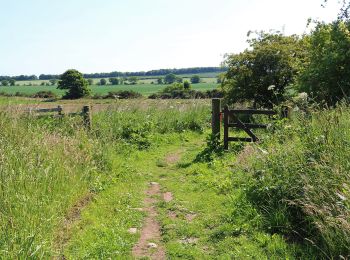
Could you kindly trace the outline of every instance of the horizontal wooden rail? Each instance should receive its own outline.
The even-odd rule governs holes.
[[[230,141],[251,142],[256,142],[260,139],[255,135],[251,129],[256,129],[260,128],[264,129],[268,128],[266,124],[246,123],[242,121],[242,120],[239,116],[240,114],[252,116],[253,115],[276,115],[277,113],[276,111],[270,110],[245,109],[235,109],[229,110],[227,104],[222,112],[224,116],[224,149],[228,151],[228,144]],[[249,137],[229,137],[229,127],[233,127],[244,131]]]
[[[50,112],[58,112],[62,111],[62,109],[56,108],[49,108],[45,109],[34,109],[29,111],[34,112],[40,113],[43,112],[41,113]]]
[[[256,114],[269,115],[276,115],[277,113],[276,111],[270,110],[265,110],[247,109],[232,109],[234,110],[229,110],[229,114],[231,115],[236,114],[241,114],[252,115]],[[224,112],[223,110],[222,112]]]
[[[262,124],[258,124],[244,123],[245,126],[250,129],[259,129],[257,128],[265,129],[269,126],[268,125]],[[229,122],[228,127],[234,127],[238,128],[241,126],[237,123],[230,123]]]
[[[243,142],[253,142],[253,139],[251,138],[235,137],[229,137],[228,136],[227,141],[238,142],[238,141]]]
[[[60,106],[53,108],[30,108],[25,110],[26,112],[33,113],[35,116],[40,117],[44,117],[44,115],[38,113],[54,112],[58,112],[58,114],[56,115],[50,115],[48,116],[54,117],[73,116],[82,116],[84,125],[86,128],[91,129],[92,121],[92,115],[91,106],[89,105],[85,105],[87,106],[84,106],[81,112],[76,112],[64,114],[63,112],[63,108]],[[39,114],[34,114],[37,113]]]

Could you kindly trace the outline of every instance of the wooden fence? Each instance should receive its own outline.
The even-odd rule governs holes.
[[[239,115],[275,115],[278,113],[273,110],[242,109],[231,109],[226,105],[223,111],[221,111],[221,103],[220,99],[212,99],[212,133],[216,138],[220,139],[220,132],[222,115],[223,115],[224,137],[224,149],[228,150],[228,143],[232,141],[251,142],[256,142],[260,139],[253,133],[252,129],[267,129],[267,124],[245,123],[240,119]],[[236,128],[244,131],[250,137],[229,137],[229,128]]]
[[[52,108],[38,108],[40,109],[32,108],[26,109],[26,112],[29,112],[30,114],[37,113],[35,114],[48,113],[53,113],[57,112],[57,115],[58,117],[69,116],[77,115],[82,116],[84,125],[86,128],[91,129],[92,123],[92,118],[91,107],[92,106],[88,105],[83,106],[82,111],[79,113],[69,113],[65,114],[62,106],[59,105],[59,106]]]

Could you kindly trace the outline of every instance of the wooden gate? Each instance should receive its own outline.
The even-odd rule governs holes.
[[[224,147],[227,151],[228,147],[228,143],[231,141],[252,142],[256,142],[260,139],[253,133],[252,129],[263,129],[268,128],[266,124],[247,123],[243,122],[239,117],[239,115],[276,115],[278,112],[271,110],[244,109],[231,109],[226,105],[223,111],[220,111],[220,99],[212,99],[212,133],[216,138],[220,139],[220,120],[223,114],[224,134]],[[249,137],[229,137],[229,127],[239,129],[245,131]]]
[[[223,111],[224,119],[224,148],[228,150],[228,143],[231,141],[252,142],[256,142],[260,139],[252,132],[252,129],[266,129],[268,125],[264,124],[245,123],[240,120],[238,115],[274,115],[277,113],[272,110],[267,110],[245,109],[234,109],[230,110],[227,105],[226,105]],[[245,138],[241,137],[229,137],[229,128],[231,127],[236,128],[244,131],[250,136]]]

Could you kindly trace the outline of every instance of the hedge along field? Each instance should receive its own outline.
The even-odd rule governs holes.
[[[104,95],[114,91],[125,90],[132,90],[140,93],[145,96],[155,93],[163,89],[169,85],[145,84],[138,84],[134,85],[108,85],[100,86],[94,85],[90,86],[92,91],[92,95],[97,94]],[[17,92],[25,94],[34,94],[40,91],[51,91],[60,96],[61,96],[66,92],[57,88],[56,86],[8,86],[4,87],[0,86],[0,93],[14,94]],[[211,90],[217,88],[218,84],[214,83],[200,83],[196,84],[192,84],[192,89],[197,90],[203,90],[201,91]]]
[[[0,184],[0,258],[14,259],[19,258],[48,258],[54,256],[56,234],[68,211],[79,199],[104,189],[111,180],[117,180],[120,170],[113,164],[117,161],[116,154],[126,150],[145,149],[151,146],[157,139],[166,134],[190,132],[201,132],[210,125],[210,107],[208,103],[187,101],[183,102],[163,103],[152,106],[136,106],[125,103],[113,112],[97,112],[93,118],[94,127],[90,133],[83,128],[80,117],[66,117],[61,120],[46,117],[40,118],[28,117],[15,114],[0,113]]]

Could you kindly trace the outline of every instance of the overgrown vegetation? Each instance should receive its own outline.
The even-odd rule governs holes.
[[[104,190],[112,183],[117,185],[123,181],[123,177],[132,178],[128,175],[134,173],[119,169],[121,157],[135,151],[157,147],[158,139],[165,138],[172,133],[184,133],[188,131],[201,132],[207,127],[209,114],[206,106],[195,104],[174,103],[173,106],[166,105],[149,108],[125,106],[120,107],[118,112],[95,113],[92,132],[88,133],[83,127],[80,117],[74,118],[66,117],[60,120],[56,118],[44,117],[36,118],[23,116],[16,114],[0,113],[0,125],[2,130],[0,134],[0,206],[1,210],[0,219],[0,258],[47,258],[60,254],[56,240],[71,207],[90,194],[96,194]],[[131,250],[131,242],[124,250]],[[136,220],[140,221],[141,215]]]
[[[340,106],[333,110],[316,110],[310,114],[296,113],[292,121],[280,122],[275,127],[274,132],[265,137],[264,142],[248,154],[245,163],[239,167],[248,179],[246,189],[246,196],[259,211],[263,218],[263,225],[268,232],[284,234],[288,239],[313,248],[317,258],[348,258],[350,250],[350,231],[349,227],[350,215],[348,199],[350,192],[348,184],[350,180],[349,170],[350,154],[350,109],[345,106]]]
[[[348,99],[350,94],[349,76],[350,72],[348,61],[349,57],[348,50],[350,46],[349,36],[350,22],[346,20],[338,20],[329,24],[321,22],[316,22],[316,26],[309,35],[295,36],[285,36],[278,32],[274,33],[258,33],[256,37],[248,40],[250,48],[239,54],[228,55],[224,63],[229,67],[221,84],[225,90],[227,100],[231,103],[250,101],[253,106],[273,107],[273,105],[280,104],[301,92],[306,92],[312,100],[332,106],[343,99]]]

